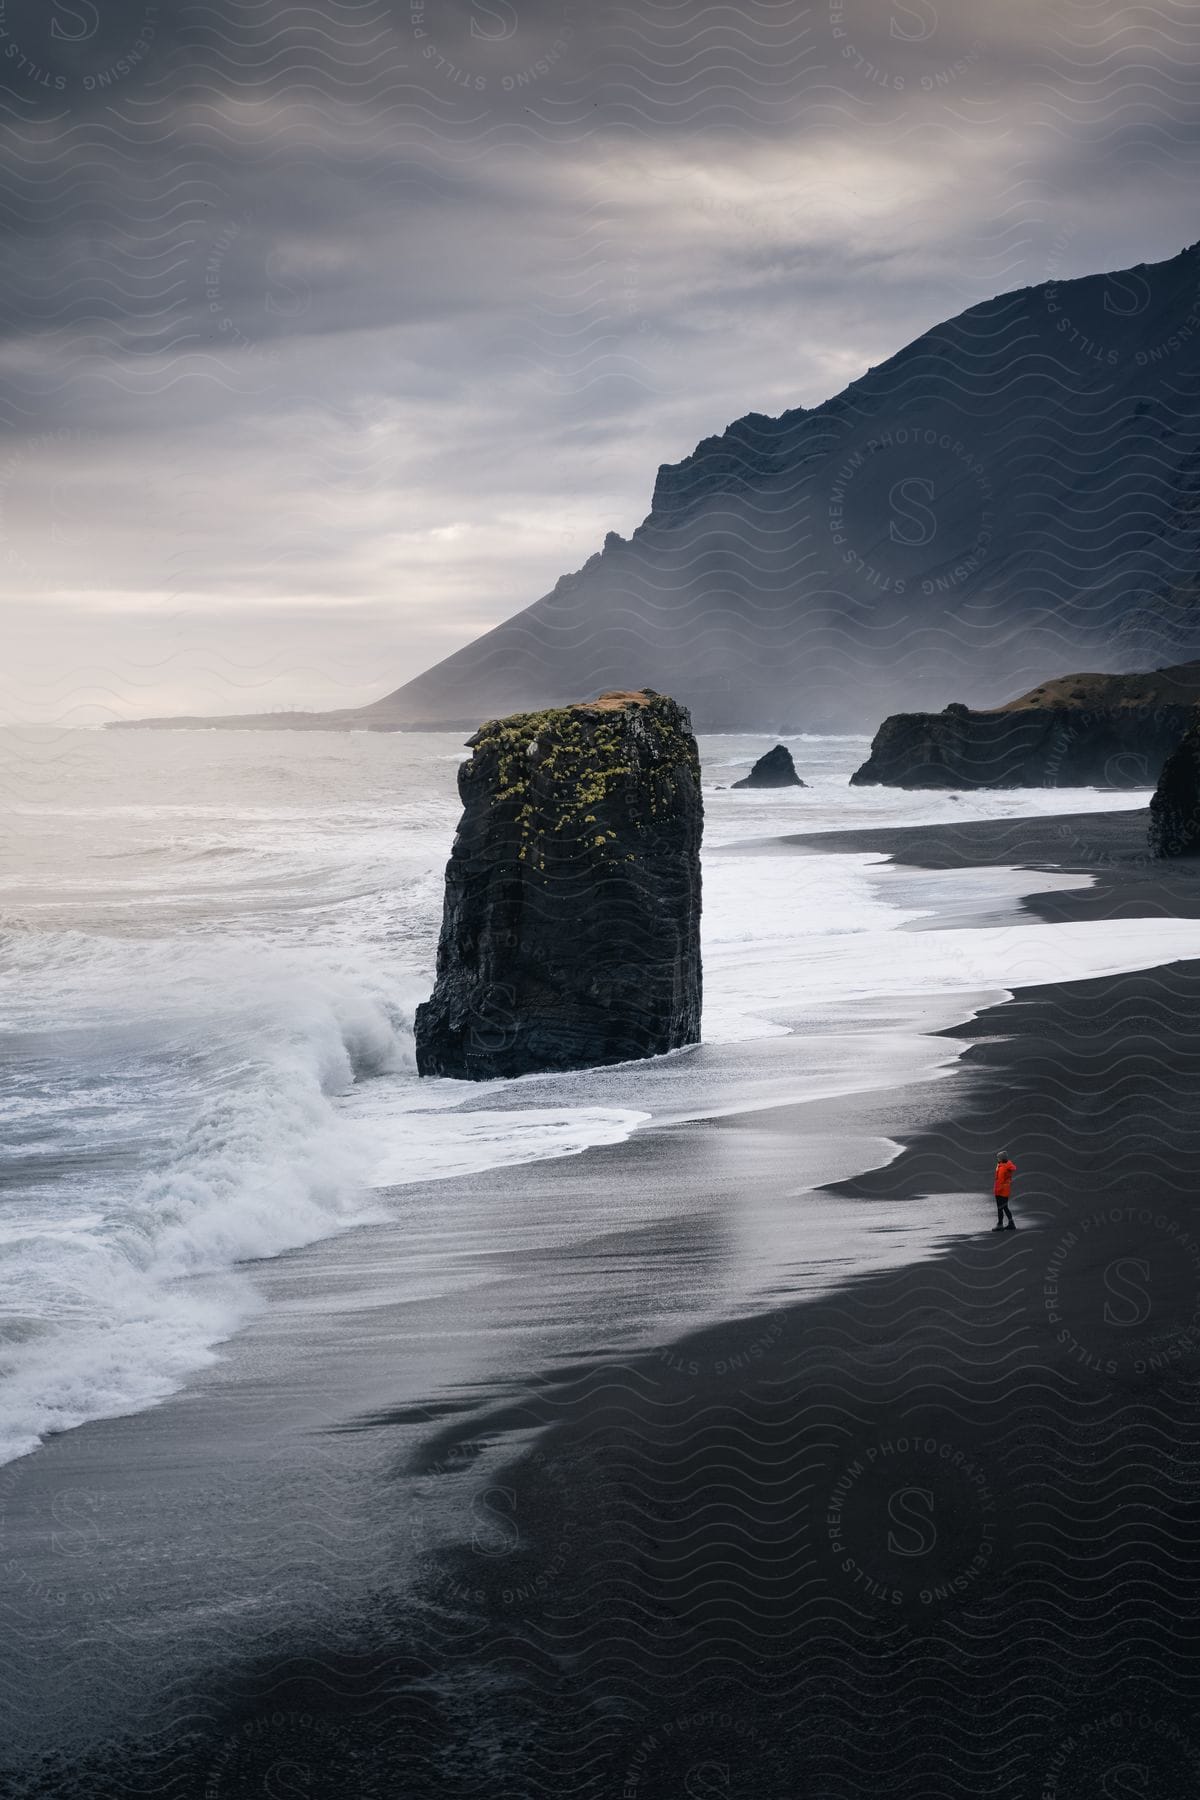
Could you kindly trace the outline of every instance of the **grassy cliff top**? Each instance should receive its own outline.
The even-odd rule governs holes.
[[[675,703],[651,689],[637,690],[607,690],[592,700],[581,700],[532,712],[516,713],[486,721],[468,742],[471,747],[481,746],[503,734],[524,733],[535,736],[538,732],[566,726],[580,715],[615,714],[650,708],[658,701],[664,708],[673,707]]]
[[[594,700],[574,702],[566,711],[580,709],[591,712],[621,711],[649,706],[654,700],[665,698],[652,689],[637,690],[609,690],[602,693]]]
[[[595,699],[487,720],[467,742],[470,749],[507,748],[520,739],[527,747],[550,741],[589,741],[598,750],[617,748],[621,717],[644,712],[652,713],[656,724],[670,735],[691,740],[690,732],[680,728],[686,716],[676,702],[652,689],[638,690],[606,690]]]
[[[1194,704],[1200,701],[1200,660],[1156,670],[1127,674],[1082,673],[1058,677],[991,711],[1014,712],[1046,708],[1091,710],[1100,708]]]

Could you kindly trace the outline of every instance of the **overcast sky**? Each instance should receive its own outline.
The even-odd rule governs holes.
[[[1006,288],[1169,256],[1197,237],[1200,9],[1190,0],[1131,7],[1113,0],[635,0],[321,0],[320,6],[267,0],[0,0],[0,121],[6,162],[0,205],[0,558],[10,648],[0,667],[0,710],[8,722],[356,704],[377,697],[531,600],[646,513],[656,468],[744,413],[818,403],[933,323]]]

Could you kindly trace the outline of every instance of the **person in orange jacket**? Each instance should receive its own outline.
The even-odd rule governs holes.
[[[997,1207],[997,1223],[993,1230],[1014,1230],[1015,1226],[1009,1205],[1013,1177],[1016,1172],[1016,1165],[1009,1158],[1006,1151],[1000,1150],[997,1155],[994,1183],[994,1195]]]

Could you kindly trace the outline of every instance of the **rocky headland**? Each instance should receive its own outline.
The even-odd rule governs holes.
[[[975,710],[953,703],[939,713],[899,713],[886,718],[875,737],[869,758],[851,778],[852,785],[887,785],[908,788],[953,788],[1049,786],[1094,786],[1118,789],[1154,786],[1169,756],[1191,725],[1200,695],[1199,661],[1135,675],[1078,674],[1050,680],[994,710]]]
[[[584,1067],[653,1056],[699,1040],[702,985],[700,943],[702,802],[698,751],[687,711],[662,694],[646,691],[605,693],[594,701],[489,721],[468,741],[472,754],[458,774],[464,809],[448,866],[434,993],[416,1012],[416,1052],[420,1074],[478,1079]]]
[[[791,753],[785,746],[780,744],[771,749],[756,761],[748,775],[732,784],[733,789],[775,789],[787,787],[803,787],[807,785],[797,774]]]

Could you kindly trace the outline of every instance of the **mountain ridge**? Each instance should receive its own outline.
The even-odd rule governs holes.
[[[1016,289],[940,322],[819,405],[771,415],[751,411],[656,473],[650,511],[628,539],[609,532],[601,548],[538,600],[376,702],[332,713],[130,722],[134,724],[400,729],[464,725],[511,711],[572,702],[580,693],[648,685],[677,693],[702,730],[872,729],[884,712],[1033,683],[1092,659],[1118,673],[1200,651],[1200,244],[1163,262]]]

